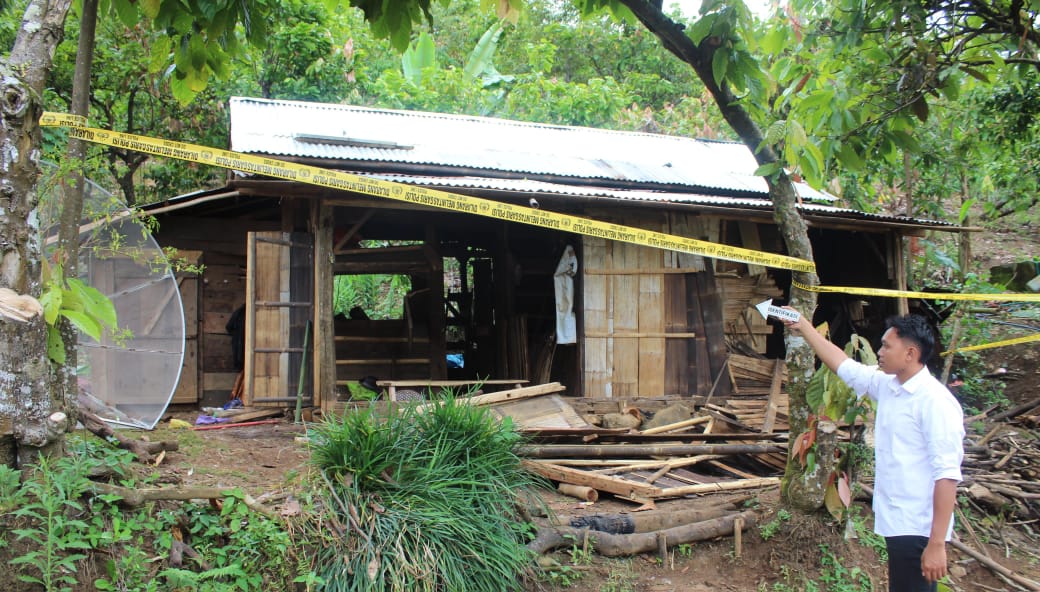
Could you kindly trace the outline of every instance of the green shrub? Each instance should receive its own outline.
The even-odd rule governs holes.
[[[317,468],[331,528],[324,528],[316,572],[329,591],[497,591],[521,589],[520,576],[532,557],[524,546],[524,531],[513,515],[517,497],[535,482],[522,468],[514,449],[521,439],[508,419],[498,422],[485,410],[448,398],[419,414],[410,409],[395,409],[382,421],[370,409],[331,419],[314,429],[312,459]]]

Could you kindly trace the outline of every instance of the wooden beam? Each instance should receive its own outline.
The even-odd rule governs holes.
[[[676,274],[696,273],[702,270],[691,268],[660,267],[647,268],[629,268],[607,269],[594,268],[586,269],[582,272],[586,275],[653,275]]]
[[[325,203],[312,202],[311,211],[311,222],[314,245],[313,270],[314,283],[312,300],[314,304],[312,324],[313,328],[313,403],[326,411],[337,400],[335,336],[333,301],[334,283],[333,268],[328,263],[334,256],[331,251],[333,236],[333,209]]]
[[[665,339],[692,339],[698,336],[692,332],[678,332],[674,333],[664,332],[589,332],[584,335],[585,337],[596,338],[642,338]]]
[[[354,237],[365,223],[369,221],[376,210],[370,208],[365,211],[362,216],[347,232],[340,240],[335,243],[332,250],[334,254],[339,254],[342,247]]]

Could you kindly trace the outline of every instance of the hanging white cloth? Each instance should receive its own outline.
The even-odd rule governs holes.
[[[556,344],[576,344],[576,317],[573,309],[574,297],[574,277],[577,273],[578,263],[573,247],[567,244],[554,274],[554,279],[556,310]]]

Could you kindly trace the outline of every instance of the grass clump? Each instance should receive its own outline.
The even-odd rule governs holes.
[[[517,497],[534,484],[533,477],[522,469],[514,450],[520,439],[508,418],[499,422],[484,409],[448,398],[418,414],[412,409],[393,409],[387,418],[378,418],[370,409],[331,419],[314,429],[312,459],[318,471],[326,515],[315,573],[328,591],[489,591],[518,590],[531,557],[525,546],[525,527],[514,518]]]

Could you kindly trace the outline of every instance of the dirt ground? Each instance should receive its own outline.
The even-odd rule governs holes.
[[[887,589],[886,571],[875,550],[862,540],[846,541],[840,528],[824,520],[795,514],[786,520],[778,519],[779,493],[776,488],[757,491],[747,505],[758,510],[758,525],[745,533],[738,558],[732,537],[672,549],[664,562],[655,553],[620,559],[603,558],[575,548],[556,551],[557,577],[529,583],[529,590],[568,590],[576,592],[652,592],[755,591],[784,592],[807,589],[853,591]],[[178,439],[182,450],[169,453],[163,464],[164,479],[182,484],[239,487],[257,498],[276,500],[293,489],[308,464],[306,446],[297,440],[304,428],[287,423],[204,431],[170,430],[165,424],[147,437],[153,440]],[[1004,534],[1008,547],[987,544],[989,554],[1017,572],[1040,581],[1040,557],[1034,553],[1037,541],[1025,532],[1008,527]],[[1040,379],[1036,374],[1040,345],[1001,356],[999,360],[1020,379],[1009,382],[1008,392],[1015,400],[1033,397]],[[977,562],[951,551],[955,591],[1014,590]],[[584,514],[634,512],[636,505],[607,496],[592,505],[547,491],[543,497],[556,515],[579,516]],[[716,496],[658,502],[658,510],[674,510],[715,503],[727,496]],[[870,579],[869,587],[853,584],[854,570],[860,570]],[[173,417],[191,421],[198,412],[182,409],[173,411]],[[869,505],[857,502],[865,525],[870,526]],[[767,540],[762,539],[762,526],[772,525],[776,533]],[[843,568],[827,563],[827,556],[837,557]],[[818,589],[806,582],[818,582]]]

